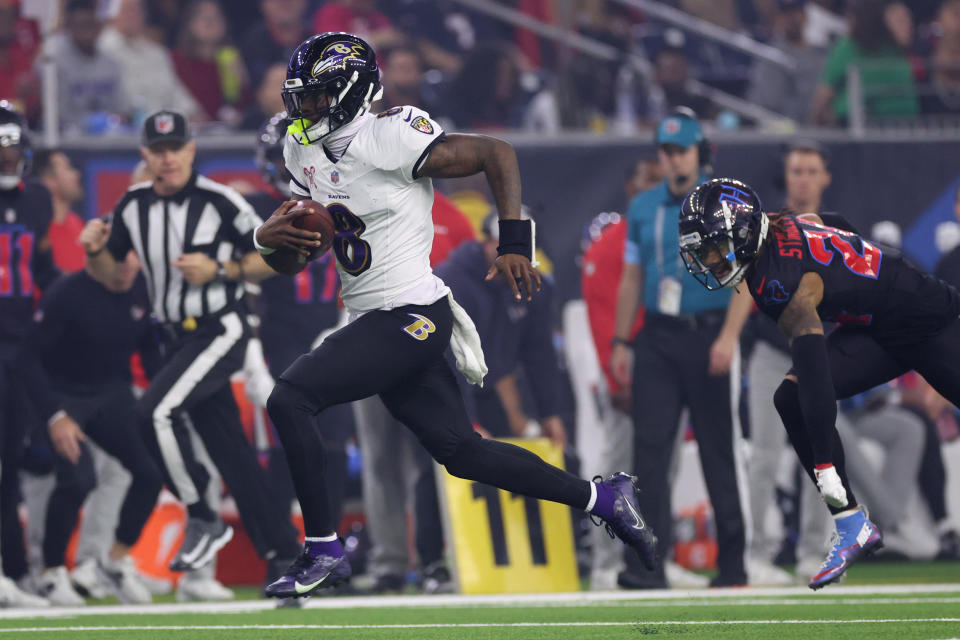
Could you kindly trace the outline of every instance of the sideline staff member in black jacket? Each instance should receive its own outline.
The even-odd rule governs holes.
[[[144,120],[142,153],[154,181],[132,186],[115,208],[110,227],[93,220],[81,236],[92,272],[102,283],[133,248],[143,264],[154,313],[163,326],[168,340],[167,359],[140,401],[141,419],[156,439],[168,477],[188,511],[188,522],[183,544],[170,566],[174,570],[196,569],[208,563],[233,534],[202,499],[209,478],[203,466],[191,456],[184,438],[177,437],[173,424],[187,413],[236,501],[244,525],[259,553],[265,557],[294,557],[299,547],[288,509],[269,492],[265,476],[244,433],[230,383],[230,375],[241,368],[249,332],[244,320],[242,279],[258,280],[271,273],[253,247],[252,232],[260,221],[250,206],[236,191],[199,175],[192,169],[196,148],[182,113],[160,110]]]
[[[60,418],[49,426],[50,439],[59,456],[55,459],[56,484],[47,507],[43,546],[45,570],[40,579],[40,593],[57,605],[80,605],[84,602],[71,588],[63,563],[67,546],[84,500],[97,482],[90,450],[84,443],[88,436],[129,471],[133,477],[122,505],[114,542],[107,557],[101,559],[100,570],[112,592],[123,602],[150,602],[150,593],[138,579],[128,551],[137,541],[153,509],[162,484],[162,475],[136,426],[136,402],[132,390],[130,355],[138,350],[148,376],[159,370],[160,356],[156,330],[151,319],[145,283],[138,275],[139,265],[132,251],[109,282],[102,284],[94,280],[86,270],[63,277],[47,290],[41,302],[41,310],[28,340],[31,356],[39,359],[47,375],[42,380],[45,399],[51,403],[49,410]]]

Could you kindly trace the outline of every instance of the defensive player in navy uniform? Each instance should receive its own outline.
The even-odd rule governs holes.
[[[3,573],[0,577],[0,606],[45,606],[46,601],[21,591],[8,577],[18,579],[27,574],[27,568],[22,529],[18,514],[20,461],[25,433],[32,420],[39,419],[52,425],[60,421],[60,415],[35,415],[41,405],[37,397],[30,402],[34,389],[30,379],[38,370],[39,364],[25,355],[24,340],[31,327],[36,289],[43,289],[57,277],[48,236],[48,229],[53,216],[51,197],[46,188],[36,182],[23,182],[30,161],[31,149],[24,119],[5,101],[0,101],[0,461],[2,468],[0,479],[0,551],[3,557]]]
[[[836,400],[853,396],[915,369],[956,406],[960,406],[960,295],[950,286],[916,269],[900,255],[867,242],[841,216],[829,216],[829,227],[819,215],[765,214],[758,195],[746,184],[732,179],[715,179],[700,185],[685,198],[680,218],[680,249],[688,269],[708,289],[746,285],[760,310],[775,320],[789,339],[793,367],[775,393],[774,402],[801,463],[819,489],[836,522],[836,534],[831,552],[809,584],[813,590],[840,579],[851,563],[882,546],[882,534],[858,505],[845,472],[843,447],[835,427]],[[836,323],[838,328],[825,337],[822,322]]]
[[[471,428],[455,378],[443,355],[450,344],[467,379],[479,384],[486,370],[475,327],[431,269],[433,178],[459,177],[485,172],[501,216],[499,257],[487,276],[506,275],[516,297],[530,299],[540,280],[532,265],[532,224],[521,220],[519,167],[511,145],[487,136],[445,134],[426,112],[406,105],[373,116],[369,107],[382,93],[375,51],[361,39],[346,33],[325,33],[308,38],[292,55],[282,93],[288,115],[294,120],[285,143],[285,164],[292,175],[291,188],[296,198],[309,198],[326,205],[337,225],[333,248],[342,284],[341,294],[352,321],[295,362],[281,376],[268,402],[268,411],[284,445],[304,519],[307,540],[302,553],[285,574],[266,589],[269,596],[303,596],[347,577],[351,572],[331,520],[325,478],[324,447],[312,423],[313,415],[330,406],[378,394],[392,414],[415,433],[431,455],[455,476],[483,482],[516,493],[564,503],[597,514],[621,540],[631,546],[653,567],[656,538],[639,514],[632,477],[617,473],[606,481],[588,482],[550,465],[524,449],[478,436]],[[319,244],[319,234],[298,229],[292,223],[305,211],[289,201],[255,231],[255,242],[270,264],[281,246],[308,251]]]

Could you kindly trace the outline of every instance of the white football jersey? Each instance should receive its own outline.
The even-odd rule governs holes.
[[[295,195],[309,198],[326,206],[336,222],[336,236],[333,246],[342,285],[341,295],[348,310],[353,314],[376,309],[388,309],[409,304],[431,305],[450,291],[432,271],[429,262],[433,239],[433,185],[429,178],[416,179],[414,175],[434,145],[443,139],[443,130],[425,111],[407,106],[393,108],[380,114],[363,113],[355,122],[356,132],[342,156],[335,162],[320,142],[305,147],[288,135],[283,149],[286,165],[292,176],[291,189]]]

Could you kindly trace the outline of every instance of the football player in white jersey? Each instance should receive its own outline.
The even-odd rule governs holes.
[[[485,172],[501,218],[499,256],[486,278],[506,277],[517,298],[531,297],[541,281],[530,260],[534,252],[532,223],[521,220],[520,177],[515,151],[504,141],[482,135],[446,134],[426,113],[413,107],[396,107],[375,116],[369,107],[382,93],[375,53],[364,40],[347,33],[325,33],[309,38],[292,54],[282,96],[292,121],[284,151],[294,196],[326,205],[335,222],[334,251],[351,322],[294,362],[280,377],[266,406],[284,446],[304,519],[307,540],[302,553],[285,574],[266,588],[266,594],[277,597],[304,596],[348,578],[351,571],[331,518],[325,483],[324,448],[310,417],[329,406],[378,394],[392,414],[415,433],[424,446],[453,475],[489,484],[514,493],[560,502],[599,516],[611,532],[637,551],[652,569],[655,562],[656,539],[639,512],[632,477],[618,472],[606,480],[585,481],[550,465],[524,449],[478,436],[472,429],[453,373],[443,354],[452,346],[459,367],[471,382],[480,384],[486,370],[475,327],[431,268],[433,178],[453,178]],[[269,264],[280,247],[307,251],[319,244],[319,234],[295,228],[293,221],[305,212],[292,201],[283,204],[254,234],[258,248]]]

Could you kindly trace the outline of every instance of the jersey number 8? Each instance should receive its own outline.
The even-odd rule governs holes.
[[[370,244],[360,238],[366,227],[362,220],[341,204],[336,203],[326,206],[333,219],[336,230],[333,249],[337,259],[344,271],[353,276],[357,276],[370,268],[372,257]]]

